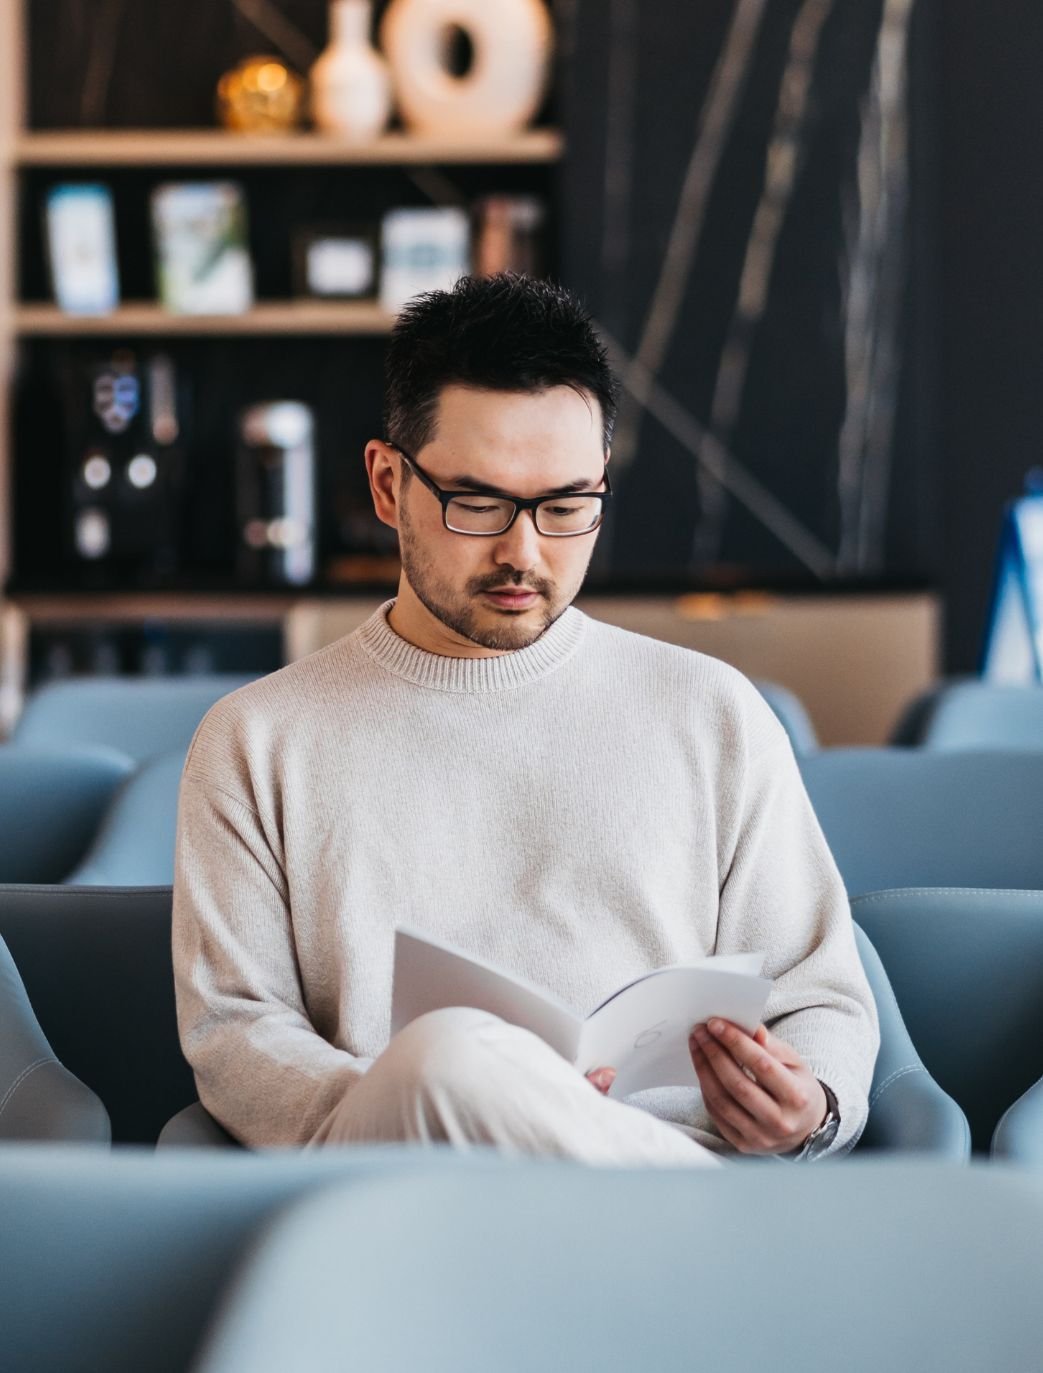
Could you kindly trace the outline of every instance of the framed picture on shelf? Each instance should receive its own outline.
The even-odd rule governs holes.
[[[381,305],[390,312],[395,313],[414,295],[426,291],[451,288],[458,278],[471,271],[471,228],[468,213],[457,207],[394,208],[385,214],[381,228]]]
[[[293,282],[296,295],[309,298],[364,301],[376,300],[379,290],[380,251],[376,226],[316,225],[299,228],[293,238]]]
[[[54,185],[45,195],[44,220],[48,262],[53,295],[59,308],[66,313],[90,315],[111,313],[119,304],[119,282],[112,194],[107,185],[76,183]]]
[[[247,312],[253,305],[253,273],[249,249],[246,204],[242,187],[231,181],[166,183],[155,187],[151,199],[158,292],[161,303],[172,312],[190,314],[231,314]]]

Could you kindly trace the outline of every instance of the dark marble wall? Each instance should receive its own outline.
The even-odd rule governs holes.
[[[615,575],[662,573],[705,581],[803,583],[917,581],[935,571],[937,532],[933,500],[935,304],[931,259],[933,106],[931,17],[925,5],[821,0],[645,5],[633,0],[580,0],[568,8],[572,57],[563,82],[570,154],[562,189],[563,268],[629,358],[661,324],[666,338],[652,367],[659,395],[625,407],[616,453],[620,497],[608,564]],[[870,145],[871,73],[885,20],[908,56],[910,98],[892,111],[890,185],[858,184],[859,153]],[[852,354],[861,341],[850,320],[854,254],[861,252],[874,352],[860,440],[852,422]],[[856,234],[858,216],[882,216],[883,238],[870,253]],[[737,89],[711,158],[714,114],[729,78]],[[763,303],[748,311],[739,302],[759,273],[765,284]],[[684,200],[685,178],[713,163],[699,193]],[[685,265],[670,271],[672,236],[679,232]],[[726,464],[727,489],[707,475],[714,462]],[[779,158],[792,157],[790,181],[779,175]]]

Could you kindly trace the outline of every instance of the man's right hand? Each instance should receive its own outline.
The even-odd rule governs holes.
[[[616,1069],[612,1067],[599,1067],[588,1072],[584,1075],[596,1088],[600,1092],[607,1095],[616,1077]]]

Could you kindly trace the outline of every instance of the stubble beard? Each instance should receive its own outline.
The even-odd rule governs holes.
[[[424,554],[404,512],[399,526],[401,562],[404,574],[414,593],[430,614],[451,630],[476,645],[494,651],[507,652],[525,648],[536,642],[569,606],[572,596],[563,602],[556,599],[556,587],[550,580],[528,577],[509,568],[469,580],[460,592],[439,578],[429,557]],[[481,592],[506,585],[513,585],[537,592],[543,597],[543,605],[536,622],[532,621],[531,612],[523,617],[522,612],[502,612],[494,623],[481,623],[482,609],[475,599]]]

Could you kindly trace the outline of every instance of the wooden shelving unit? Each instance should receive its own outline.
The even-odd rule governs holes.
[[[243,314],[207,315],[175,314],[151,302],[129,302],[107,315],[75,315],[62,312],[52,305],[20,304],[13,309],[13,328],[16,335],[44,337],[131,335],[193,336],[238,335],[338,335],[377,336],[389,333],[395,318],[374,303],[293,301],[285,302],[262,302]]]
[[[524,164],[554,163],[562,156],[563,139],[557,130],[536,129],[508,138],[433,138],[393,132],[361,145],[313,133],[298,133],[281,136],[238,135],[219,130],[95,130],[87,129],[22,133],[13,139],[13,160],[20,167],[122,166],[337,165]]]
[[[563,138],[557,130],[539,127],[511,137],[430,138],[397,130],[363,145],[308,131],[282,136],[243,135],[216,128],[29,129],[24,74],[28,69],[28,0],[0,0],[0,588],[10,577],[12,463],[10,397],[22,341],[112,338],[306,338],[310,336],[378,338],[389,333],[395,318],[375,302],[262,299],[247,313],[215,316],[173,314],[150,300],[127,300],[109,315],[67,315],[51,303],[19,299],[18,202],[28,175],[53,168],[56,177],[83,175],[92,179],[120,169],[236,172],[244,168],[340,168],[401,167],[416,176],[442,168],[550,166],[563,157]],[[381,596],[349,597],[334,611],[328,603],[289,590],[237,595],[190,593],[75,595],[21,593],[0,601],[0,736],[14,719],[21,704],[31,627],[97,624],[132,627],[153,619],[168,622],[282,623],[288,658],[313,650],[327,637],[329,617],[352,624],[366,615]]]

